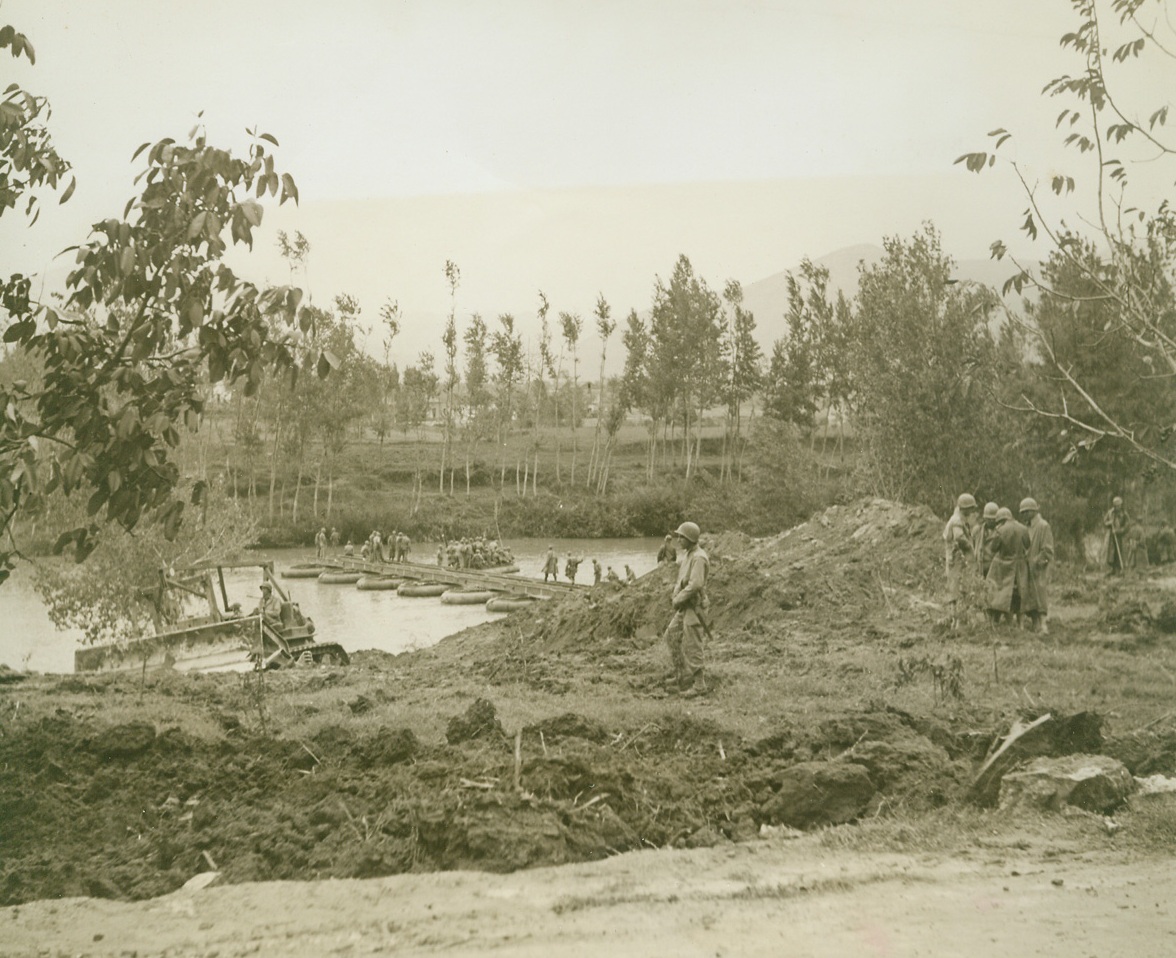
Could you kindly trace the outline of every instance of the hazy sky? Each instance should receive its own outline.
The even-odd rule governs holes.
[[[49,205],[32,231],[8,221],[0,232],[6,266],[43,271],[53,251],[84,238],[90,222],[119,212],[133,191],[131,154],[142,141],[185,136],[201,109],[213,142],[243,149],[251,125],[280,139],[279,163],[297,178],[303,200],[299,211],[270,209],[248,275],[284,281],[285,270],[273,247],[275,228],[302,229],[312,244],[308,282],[317,302],[345,290],[358,296],[369,319],[387,297],[399,299],[411,324],[449,309],[442,264],[452,258],[463,270],[457,312],[533,311],[540,287],[559,309],[589,314],[599,291],[621,312],[648,306],[655,274],[667,275],[680,252],[718,289],[730,277],[747,284],[843,246],[910,231],[933,217],[957,257],[983,257],[995,237],[1013,238],[1023,203],[1008,175],[976,177],[951,164],[961,152],[984,147],[986,130],[1003,125],[1019,135],[1021,155],[1047,176],[1055,105],[1038,96],[1043,83],[1072,64],[1056,41],[1071,24],[1069,0],[594,0],[407,0],[201,0],[187,4],[151,0],[0,0],[0,18],[26,33],[37,48],[36,67],[4,61],[4,74],[51,98],[55,138],[80,178],[76,195],[64,208]]]

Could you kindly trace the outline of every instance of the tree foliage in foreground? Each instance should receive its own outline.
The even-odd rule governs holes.
[[[993,257],[1011,259],[1017,268],[1005,290],[1033,290],[1043,303],[1025,322],[1053,388],[1022,396],[1022,407],[1051,421],[1064,439],[1071,460],[1108,441],[1159,466],[1176,469],[1172,401],[1167,397],[1148,409],[1138,401],[1142,394],[1171,393],[1176,370],[1176,309],[1172,300],[1176,260],[1176,214],[1169,202],[1176,162],[1176,142],[1167,129],[1170,105],[1165,96],[1176,80],[1176,28],[1168,0],[1070,0],[1077,23],[1059,42],[1077,58],[1078,71],[1052,79],[1043,91],[1063,105],[1055,123],[1064,146],[1078,154],[1078,167],[1051,173],[1047,188],[1035,182],[1023,162],[1011,157],[1012,134],[1003,128],[990,132],[991,148],[962,155],[955,161],[978,173],[1004,160],[1017,175],[1027,201],[1021,230],[1028,240],[1046,244],[1042,268],[1018,260],[1001,240],[992,244]],[[1097,333],[1089,327],[1095,313],[1103,325]]]
[[[60,628],[80,628],[86,643],[121,642],[151,633],[154,601],[145,590],[155,584],[164,570],[178,570],[201,563],[218,561],[239,553],[256,538],[257,529],[240,500],[230,497],[222,487],[211,488],[197,512],[172,536],[161,523],[143,523],[127,534],[102,536],[85,563],[38,562],[35,586],[43,598],[51,619]],[[58,493],[49,497],[47,521],[58,529],[67,530],[86,522],[84,499],[79,496],[65,497]],[[172,595],[159,611],[163,625],[174,622],[182,611]],[[182,479],[177,491],[190,493],[195,483]]]
[[[67,251],[75,257],[63,308],[36,300],[29,277],[11,275],[0,288],[3,342],[35,353],[45,373],[39,385],[19,381],[0,387],[0,533],[0,581],[8,575],[16,549],[12,536],[12,521],[51,493],[88,492],[84,522],[62,534],[58,547],[72,546],[79,561],[92,552],[102,522],[115,522],[130,531],[150,512],[171,535],[179,528],[185,503],[171,494],[181,479],[173,457],[181,424],[195,425],[203,411],[205,383],[245,381],[248,392],[257,388],[267,367],[295,371],[294,346],[310,317],[299,311],[302,292],[292,287],[261,288],[239,277],[224,259],[231,246],[250,247],[263,218],[262,198],[298,201],[296,182],[274,166],[272,135],[254,132],[244,157],[212,145],[198,124],[185,145],[169,138],[140,146],[133,156],[145,163],[137,179],[140,190],[119,215],[94,224],[89,241]],[[48,137],[34,131],[47,106],[20,98],[10,87],[0,113],[6,194],[0,215],[40,185],[57,186],[65,170]],[[15,56],[32,49],[6,27],[0,37]],[[322,352],[305,363],[325,376],[331,360]],[[35,170],[21,179],[10,174],[22,170]]]

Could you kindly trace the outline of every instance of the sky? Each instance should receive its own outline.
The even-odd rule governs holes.
[[[942,229],[945,247],[959,258],[982,258],[995,238],[1014,239],[1024,202],[1009,171],[970,175],[952,160],[986,144],[985,132],[1003,126],[1015,134],[1017,154],[1034,176],[1048,177],[1058,162],[1052,123],[1059,107],[1039,95],[1046,80],[1075,66],[1056,41],[1072,24],[1069,0],[630,0],[575,3],[561,0],[222,0],[170,4],[151,0],[0,0],[0,19],[25,33],[37,49],[36,66],[4,60],[4,76],[50,98],[55,142],[78,176],[77,193],[64,207],[48,203],[32,230],[10,215],[0,227],[6,265],[55,278],[65,269],[53,253],[86,237],[90,223],[120,212],[134,190],[132,152],[143,141],[185,137],[201,112],[211,142],[243,152],[250,127],[279,139],[278,164],[297,179],[302,203],[268,210],[252,256],[236,265],[251,279],[285,283],[289,274],[276,249],[276,230],[301,231],[312,244],[304,284],[319,304],[344,291],[357,297],[372,324],[383,301],[399,301],[406,326],[398,350],[439,349],[437,325],[451,307],[443,267],[451,259],[462,269],[455,305],[460,324],[476,311],[489,320],[506,310],[532,320],[541,288],[554,309],[590,315],[599,294],[620,314],[649,307],[654,284],[683,253],[715,289],[732,277],[746,285],[845,246],[911,233],[927,218]]]

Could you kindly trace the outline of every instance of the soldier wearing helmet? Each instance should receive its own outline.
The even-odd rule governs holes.
[[[1026,525],[1029,537],[1028,560],[1028,584],[1022,599],[1022,613],[1029,616],[1031,630],[1047,634],[1048,599],[1050,568],[1054,555],[1054,543],[1052,530],[1048,522],[1041,517],[1039,506],[1033,498],[1027,497],[1021,501],[1019,510],[1022,523]]]
[[[674,539],[673,534],[667,534],[662,545],[657,554],[656,560],[659,565],[663,563],[676,563],[677,559],[677,554],[674,545]]]
[[[950,624],[953,630],[958,624],[959,617],[963,612],[961,600],[966,589],[969,570],[975,566],[975,528],[976,500],[970,493],[962,493],[957,500],[955,509],[945,526],[943,533],[945,548],[945,571],[948,585],[949,603],[951,609]]]
[[[991,564],[993,552],[993,545],[997,535],[997,525],[996,518],[998,511],[998,503],[990,501],[984,507],[980,523],[976,531],[975,551],[981,578],[986,578]]]
[[[1125,542],[1130,524],[1130,518],[1124,506],[1122,498],[1115,496],[1111,507],[1104,516],[1103,523],[1105,529],[1104,558],[1109,574],[1121,573],[1124,569]]]
[[[1005,619],[1019,623],[1022,597],[1028,585],[1028,569],[1027,556],[1029,540],[1027,528],[1014,518],[1010,509],[1006,507],[1000,507],[995,514],[995,536],[992,543],[992,557],[985,580],[986,598],[986,611],[989,619],[994,625]]]
[[[709,567],[709,557],[698,545],[700,534],[699,525],[688,521],[681,524],[674,533],[679,547],[684,553],[672,592],[673,615],[665,631],[665,639],[671,655],[674,672],[671,678],[685,697],[694,697],[706,693],[704,673],[704,636],[708,630],[704,616],[709,604],[706,589]]]

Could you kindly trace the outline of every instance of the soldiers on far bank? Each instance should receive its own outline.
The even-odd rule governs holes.
[[[1104,561],[1110,574],[1122,573],[1126,565],[1124,560],[1125,540],[1130,524],[1130,517],[1125,508],[1121,497],[1115,496],[1112,501],[1112,506],[1103,517],[1103,525],[1106,530],[1104,544]]]
[[[673,537],[667,534],[662,545],[657,554],[656,560],[659,565],[663,563],[676,563],[677,559],[676,551],[673,544]]]
[[[316,558],[324,558],[328,541],[325,527],[322,527],[316,535],[314,540],[316,548]]]

